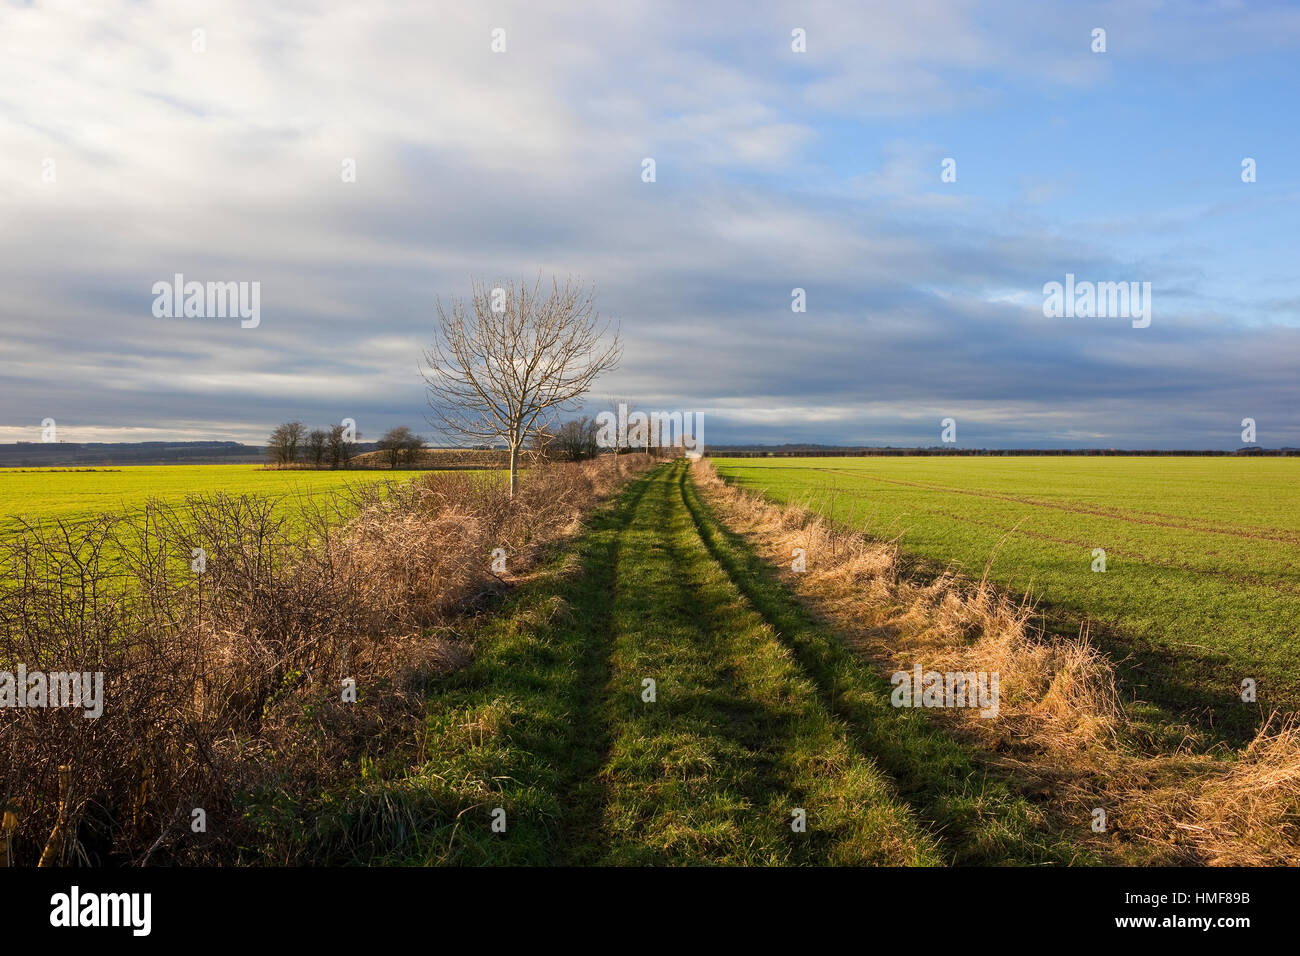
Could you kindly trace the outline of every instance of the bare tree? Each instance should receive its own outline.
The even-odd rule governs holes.
[[[427,441],[421,436],[413,433],[409,433],[405,440],[402,450],[402,459],[408,466],[412,466],[419,460],[419,453],[427,447]]]
[[[617,328],[609,342],[605,338],[609,323],[602,323],[594,308],[594,292],[570,277],[561,288],[553,278],[551,292],[542,293],[540,276],[530,289],[526,282],[473,283],[472,303],[454,298],[448,310],[438,301],[439,336],[424,356],[427,367],[422,373],[427,387],[432,425],[465,441],[480,443],[504,442],[509,451],[510,495],[516,493],[519,452],[529,437],[552,422],[558,413],[572,407],[600,374],[616,367],[622,350]]]
[[[329,433],[321,429],[314,429],[307,437],[305,447],[306,458],[318,469],[322,466],[328,448],[329,438]]]
[[[350,434],[348,429],[342,425],[333,425],[329,431],[326,444],[326,456],[331,463],[332,468],[347,468],[350,460],[355,454],[357,446],[356,439],[360,438],[360,433]]]
[[[561,459],[569,461],[581,461],[597,457],[600,453],[598,438],[599,425],[596,420],[587,416],[582,416],[564,423],[554,430],[553,443],[556,453]]]
[[[297,460],[299,447],[303,441],[306,427],[300,422],[288,422],[277,426],[269,436],[266,449],[268,454],[274,462],[281,465],[290,464]]]
[[[388,458],[391,469],[397,469],[400,463],[404,461],[409,463],[416,453],[426,445],[423,438],[414,434],[407,426],[400,426],[391,429],[383,435],[377,444],[377,449],[385,453]]]
[[[343,425],[333,425],[327,434],[326,457],[333,469],[339,468],[344,456]]]
[[[610,395],[607,399],[609,410],[614,419],[616,436],[613,444],[615,456],[621,454],[624,449],[622,437],[617,432],[620,415],[620,409],[626,416],[636,408],[632,401],[624,398]]]

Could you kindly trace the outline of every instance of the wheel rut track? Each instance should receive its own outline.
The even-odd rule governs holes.
[[[602,712],[612,675],[613,607],[611,601],[603,605],[600,615],[584,623],[586,652],[579,664],[582,685],[589,691],[582,705],[575,712],[570,739],[575,750],[590,753],[562,791],[562,804],[573,809],[561,827],[563,836],[558,842],[562,856],[560,865],[582,865],[596,862],[605,795],[599,769],[608,761],[610,746],[608,728]],[[608,540],[590,554],[583,565],[584,588],[597,589],[613,594],[625,543],[625,535],[652,484],[644,479],[635,483],[628,496],[610,517]]]

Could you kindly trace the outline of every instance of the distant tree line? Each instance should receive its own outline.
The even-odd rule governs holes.
[[[360,433],[342,425],[334,425],[326,429],[314,429],[309,431],[303,423],[295,421],[281,424],[275,427],[268,439],[265,452],[271,463],[281,467],[297,467],[347,469],[358,452]],[[391,467],[395,469],[411,463],[426,445],[425,440],[404,426],[389,429],[375,446]]]
[[[585,415],[566,422],[539,430],[534,439],[534,450],[553,460],[578,461],[593,459],[602,454],[624,454],[634,452],[660,454],[663,450],[656,447],[635,446],[625,441],[622,447],[612,446],[601,447],[598,439],[601,428],[597,418]]]

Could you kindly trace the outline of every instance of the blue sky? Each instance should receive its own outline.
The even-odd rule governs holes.
[[[54,417],[66,441],[230,438],[258,443],[282,419],[324,424],[352,417],[369,437],[397,424],[428,428],[417,361],[434,334],[433,301],[468,293],[470,278],[577,274],[596,283],[601,311],[618,318],[627,345],[622,366],[595,387],[594,406],[617,394],[647,407],[704,412],[709,441],[937,444],[941,417],[955,417],[961,446],[1236,448],[1245,416],[1257,420],[1260,445],[1300,445],[1300,298],[1296,270],[1300,6],[1276,3],[751,3],[489,4],[106,3],[0,4],[0,440],[39,440],[41,419]],[[261,282],[262,321],[155,318],[150,287],[179,271],[189,279]],[[1081,280],[1151,282],[1152,325],[1139,330],[1123,318],[1044,318],[1042,286],[1070,272]],[[794,287],[806,289],[808,312],[790,312]],[[656,159],[657,182],[641,182],[642,158]],[[791,51],[791,29],[806,30],[807,53]],[[943,158],[956,160],[957,182],[940,182]],[[1241,182],[1242,158],[1256,160],[1257,182]],[[1095,27],[1106,29],[1106,53],[1090,50]],[[505,29],[506,52],[490,50],[492,29]],[[344,159],[356,161],[356,183],[339,176]]]

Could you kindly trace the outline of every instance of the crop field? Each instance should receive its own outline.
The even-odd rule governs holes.
[[[1261,704],[1295,709],[1300,701],[1300,462],[1293,459],[1065,457],[975,458],[883,458],[716,459],[718,470],[728,481],[781,502],[802,503],[836,521],[898,544],[904,553],[976,578],[983,576],[1014,592],[1030,591],[1049,628],[1076,629],[1085,618],[1095,639],[1113,656],[1124,661],[1142,696],[1159,702],[1220,708],[1240,700],[1241,680],[1256,679]],[[1105,550],[1105,571],[1094,570],[1094,549]],[[1232,721],[1230,705],[1221,716]]]
[[[0,535],[13,531],[18,525],[18,519],[57,518],[76,520],[106,513],[124,514],[143,507],[150,499],[176,505],[191,495],[224,493],[232,495],[251,494],[283,496],[286,500],[351,484],[403,479],[419,472],[324,470],[262,470],[259,465],[217,465],[141,466],[106,467],[80,471],[61,469],[0,469]]]

